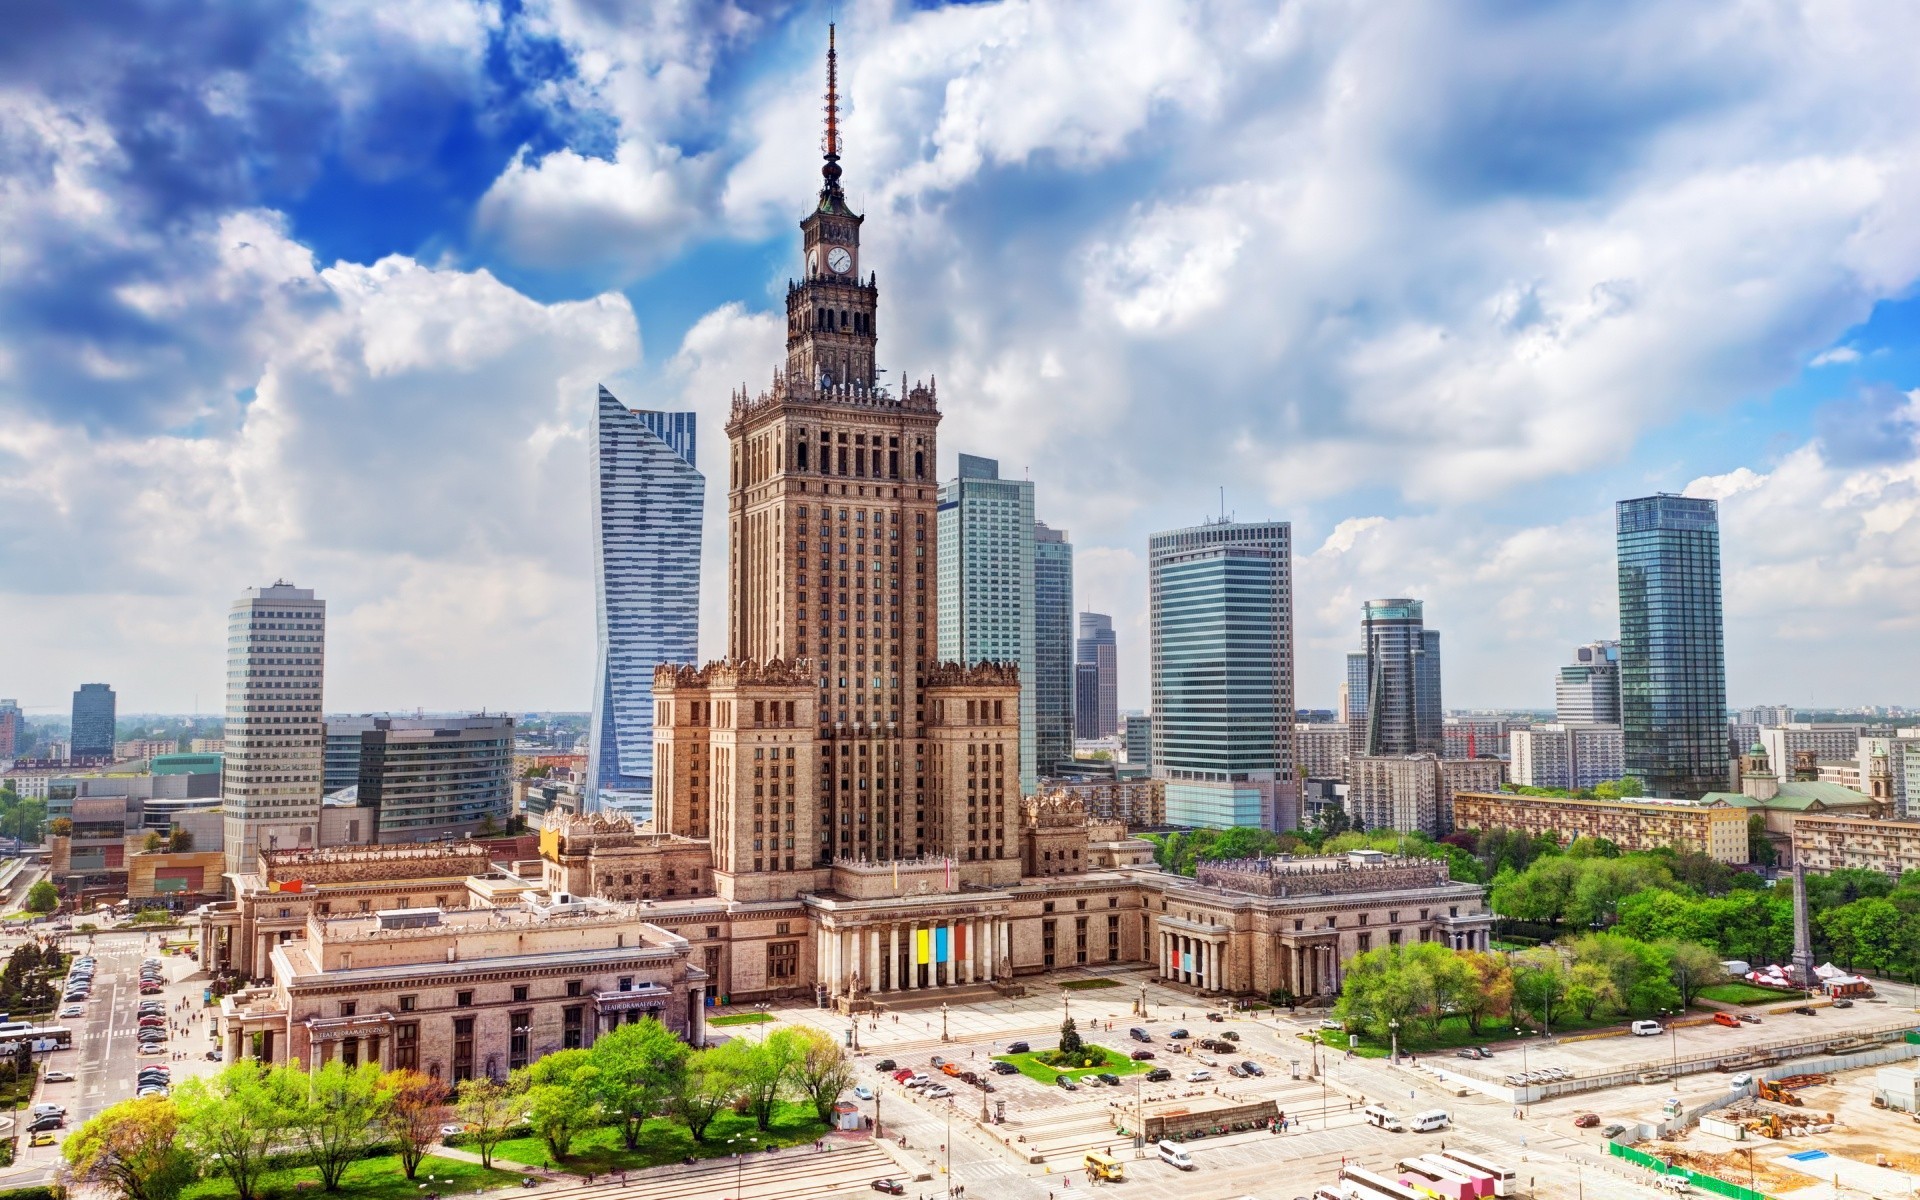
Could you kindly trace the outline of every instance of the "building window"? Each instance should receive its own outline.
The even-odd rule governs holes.
[[[398,1023],[394,1026],[394,1070],[418,1070],[418,1024],[414,1022]]]
[[[790,922],[776,922],[775,931],[776,936],[784,936],[790,934]]]
[[[566,997],[579,997],[582,993],[582,981],[575,979],[566,982],[565,993]]]
[[[583,1048],[584,1006],[568,1006],[563,1009],[563,1031],[562,1044],[565,1049]]]
[[[767,977],[772,980],[791,980],[797,977],[799,961],[799,942],[767,943]]]
[[[512,1000],[515,1002],[524,1002],[528,1000],[529,994],[529,985],[514,985],[512,989]]]
[[[528,1050],[532,1016],[531,1010],[518,1010],[509,1013],[510,1028],[509,1047],[509,1069],[516,1069],[526,1066],[529,1060]]]
[[[1120,958],[1120,919],[1118,915],[1110,915],[1107,920],[1107,961],[1116,963]]]
[[[357,1011],[357,1001],[341,1001],[339,1005],[339,1015],[342,1017],[352,1017],[356,1015]]]
[[[456,1007],[471,1007],[474,993],[470,990],[464,990],[456,992]]]
[[[1087,963],[1087,917],[1078,917],[1075,923],[1075,963],[1083,965]]]
[[[1043,965],[1050,970],[1055,964],[1055,932],[1056,922],[1052,920],[1046,920],[1042,922],[1043,945]]]
[[[473,1077],[474,1033],[474,1017],[455,1018],[453,1048],[452,1081],[456,1084]]]
[[[399,1003],[400,1011],[405,1012],[412,1012],[416,1010],[417,995],[407,994],[399,996]]]

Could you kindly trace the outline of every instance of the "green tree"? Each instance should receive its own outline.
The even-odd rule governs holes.
[[[1567,968],[1556,948],[1549,946],[1531,949],[1514,956],[1515,1003],[1549,1031],[1554,1015],[1560,1012],[1568,990]]]
[[[1778,852],[1772,841],[1768,838],[1765,818],[1757,813],[1749,816],[1747,824],[1748,830],[1748,861],[1766,867],[1776,866],[1778,859]]]
[[[588,1050],[572,1049],[548,1054],[513,1072],[510,1081],[522,1098],[531,1128],[541,1137],[556,1160],[565,1158],[575,1135],[594,1124],[600,1114],[594,1088],[596,1072]]]
[[[1468,951],[1461,956],[1473,973],[1471,984],[1465,989],[1459,1004],[1467,1016],[1470,1029],[1476,1036],[1481,1033],[1483,1025],[1493,1019],[1504,1018],[1510,1014],[1514,995],[1514,979],[1513,972],[1504,955],[1483,951]]]
[[[821,1031],[808,1029],[799,1032],[804,1048],[802,1056],[794,1071],[795,1088],[809,1099],[819,1120],[824,1123],[830,1120],[834,1106],[855,1080],[855,1064],[838,1041]]]
[[[378,1080],[379,1108],[386,1134],[394,1144],[405,1178],[414,1180],[419,1166],[439,1136],[439,1128],[444,1123],[449,1092],[443,1081],[415,1070],[399,1069],[380,1075]]]
[[[464,1127],[464,1132],[480,1158],[483,1168],[491,1168],[494,1149],[525,1116],[521,1098],[508,1086],[485,1076],[465,1080],[458,1087],[454,1110]]]
[[[1697,942],[1685,941],[1671,941],[1660,944],[1669,962],[1670,980],[1678,990],[1682,1008],[1690,1006],[1704,988],[1723,982],[1726,976],[1721,964],[1722,958],[1714,948]]]
[[[626,1024],[600,1037],[589,1052],[595,1073],[592,1086],[602,1110],[619,1121],[623,1140],[629,1150],[637,1149],[642,1125],[679,1089],[679,1077],[692,1050],[655,1019],[648,1017],[639,1022]]]
[[[1063,1056],[1077,1056],[1084,1051],[1084,1042],[1077,1030],[1077,1025],[1071,1016],[1066,1016],[1060,1030],[1058,1049]]]
[[[1896,962],[1895,947],[1901,940],[1902,912],[1891,899],[1870,896],[1834,908],[1818,917],[1818,924],[1832,945],[1835,955],[1850,970],[1860,967],[1877,972],[1888,972]]]
[[[231,1064],[211,1078],[188,1078],[174,1089],[183,1147],[198,1161],[211,1166],[231,1182],[237,1200],[256,1200],[258,1186],[271,1154],[282,1144],[289,1132],[289,1117],[299,1103],[298,1088],[290,1085],[287,1069],[271,1067],[249,1058]]]
[[[742,1040],[735,1039],[715,1048],[696,1051],[690,1056],[679,1091],[673,1099],[673,1108],[696,1142],[704,1142],[707,1130],[720,1112],[733,1103],[741,1088],[740,1067]]]
[[[746,1045],[747,1051],[738,1064],[739,1092],[760,1131],[769,1130],[776,1104],[791,1083],[805,1049],[796,1030],[782,1029],[769,1034],[763,1041],[749,1046],[739,1039],[727,1045]]]
[[[370,1064],[350,1069],[336,1059],[300,1080],[303,1092],[287,1119],[291,1129],[306,1150],[310,1162],[318,1171],[324,1191],[338,1191],[344,1171],[377,1141],[383,1101],[379,1090],[380,1069]]]
[[[38,913],[49,913],[57,909],[59,902],[58,891],[50,881],[42,879],[35,882],[28,891],[25,903],[26,911]]]
[[[1582,1019],[1590,1021],[1601,1007],[1618,1010],[1623,1007],[1611,974],[1605,967],[1595,963],[1581,963],[1575,965],[1569,973],[1565,1000],[1567,1005],[1580,1013]]]
[[[80,1127],[60,1148],[76,1182],[98,1187],[123,1200],[173,1200],[195,1176],[195,1164],[180,1142],[180,1114],[172,1101],[162,1097],[149,1097],[116,1103]]]
[[[1646,888],[1624,897],[1618,902],[1617,931],[1645,941],[1679,938],[1688,935],[1692,926],[1692,915],[1697,903],[1672,890],[1663,888]]]

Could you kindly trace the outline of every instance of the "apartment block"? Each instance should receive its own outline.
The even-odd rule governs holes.
[[[1523,786],[1577,790],[1590,789],[1603,782],[1621,779],[1624,774],[1624,739],[1620,725],[1585,725],[1552,723],[1514,730],[1510,735],[1510,768],[1512,781]]]
[[[1462,792],[1454,797],[1454,815],[1457,828],[1484,830],[1502,828],[1533,835],[1549,834],[1566,843],[1578,837],[1606,838],[1627,852],[1668,847],[1705,854],[1721,862],[1740,863],[1748,860],[1747,810],[1727,805],[1644,799],[1597,800],[1537,797],[1495,792]]]
[[[1806,814],[1794,817],[1792,824],[1793,860],[1812,872],[1827,873],[1842,869],[1879,870],[1896,879],[1908,871],[1920,871],[1920,820],[1874,820],[1840,816]]]

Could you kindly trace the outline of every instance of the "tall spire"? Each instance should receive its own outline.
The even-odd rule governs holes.
[[[829,49],[827,57],[827,90],[825,96],[825,127],[822,174],[825,181],[821,195],[823,201],[840,201],[842,197],[839,181],[842,171],[838,161],[840,148],[838,124],[837,59],[835,24],[829,24]]]

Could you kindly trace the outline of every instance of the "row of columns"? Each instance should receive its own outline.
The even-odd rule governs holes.
[[[1011,923],[998,915],[928,921],[867,924],[846,928],[820,927],[816,935],[817,977],[829,998],[853,994],[856,985],[861,993],[889,993],[991,981],[998,966],[1011,962]],[[925,929],[930,941],[929,963],[918,963],[918,934]],[[941,929],[945,929],[950,958],[946,962],[934,961]]]
[[[1161,949],[1158,957],[1161,978],[1214,992],[1226,990],[1224,966],[1226,945],[1225,936],[1203,937],[1162,928],[1160,932]]]
[[[1282,947],[1290,953],[1290,989],[1298,996],[1329,996],[1339,993],[1341,986],[1342,974],[1337,945],[1331,942],[1322,942],[1299,946]]]
[[[1473,950],[1486,951],[1490,950],[1490,930],[1484,928],[1451,932],[1447,935],[1449,944],[1454,950]]]

